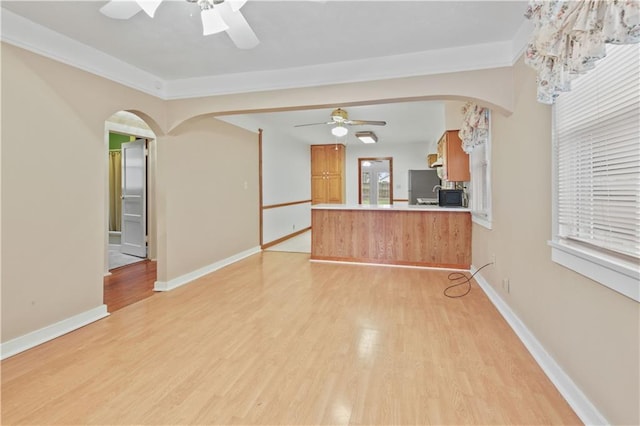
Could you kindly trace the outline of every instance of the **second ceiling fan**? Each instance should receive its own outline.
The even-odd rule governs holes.
[[[225,31],[237,47],[241,49],[251,49],[259,44],[258,38],[242,14],[240,10],[247,0],[185,0],[190,3],[195,3],[199,6],[203,29],[203,35],[214,34]],[[164,0],[111,0],[100,9],[101,13],[111,18],[124,20],[129,19],[141,11],[153,18],[158,7]]]
[[[387,121],[361,120],[350,120],[347,111],[340,108],[334,109],[331,114],[331,121],[296,125],[293,127],[300,127],[318,125],[334,125],[331,131],[333,135],[340,137],[340,136],[344,136],[349,132],[346,126],[361,125],[368,125],[385,126]]]

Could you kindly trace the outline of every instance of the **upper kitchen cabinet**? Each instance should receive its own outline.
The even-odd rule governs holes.
[[[446,130],[438,143],[438,158],[442,159],[442,178],[447,181],[452,182],[465,182],[470,181],[469,159],[469,155],[463,151],[461,144],[461,140],[458,135],[459,130]]]
[[[312,204],[343,204],[345,199],[345,146],[340,144],[333,144],[329,145],[311,145],[311,194]]]

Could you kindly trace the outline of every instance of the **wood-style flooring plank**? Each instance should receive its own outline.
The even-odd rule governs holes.
[[[111,270],[111,275],[104,277],[104,302],[107,306],[108,312],[112,313],[124,307],[154,295],[154,285],[157,275],[157,262],[148,260],[139,262]]]
[[[161,293],[116,311],[106,318],[2,362],[2,424],[372,424],[577,424],[581,423],[475,282],[468,296],[458,299],[445,298],[442,290],[449,284],[445,271],[309,262],[309,255],[264,251],[169,292]]]

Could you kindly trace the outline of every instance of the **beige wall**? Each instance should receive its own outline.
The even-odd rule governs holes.
[[[158,193],[158,258],[159,278],[170,278],[219,261],[244,249],[258,245],[257,144],[255,135],[213,120],[189,120],[169,136],[164,135],[166,102],[104,79],[3,43],[2,48],[2,168],[2,283],[2,343],[103,305],[104,252],[106,241],[106,147],[104,139],[105,120],[120,109],[138,113],[158,136],[158,156],[165,160],[158,168],[157,182],[164,183]],[[248,181],[248,189],[239,191],[228,181],[219,182],[221,178]],[[206,198],[198,198],[204,191]],[[168,235],[171,246],[167,248]]]
[[[459,130],[464,119],[464,115],[462,109],[466,102],[464,101],[446,101],[445,104],[445,130]]]
[[[551,235],[551,108],[535,101],[535,74],[520,61],[515,68],[517,98],[513,114],[508,118],[494,113],[492,133],[493,231],[474,224],[473,233],[473,265],[479,267],[490,261],[492,253],[496,254],[496,265],[483,270],[482,275],[495,288],[551,355],[609,421],[615,424],[640,424],[639,359],[639,304],[582,276],[552,262],[550,248],[547,243]],[[503,292],[501,284],[503,278],[510,278],[510,293]]]
[[[206,117],[194,118],[210,112],[289,108],[301,105],[328,105],[408,98],[475,98],[506,112],[515,111],[510,118],[494,113],[493,142],[493,186],[494,229],[490,231],[474,225],[473,264],[480,267],[495,253],[498,265],[482,271],[486,279],[500,292],[500,279],[511,278],[511,292],[503,297],[559,363],[612,423],[639,424],[638,357],[638,304],[551,262],[547,242],[550,232],[550,108],[535,102],[534,75],[519,63],[514,70],[508,68],[336,86],[163,102],[106,80],[4,44],[2,45],[2,342],[102,304],[102,258],[104,246],[105,198],[102,192],[106,163],[103,136],[104,120],[118,110],[140,111],[158,137],[158,279],[171,279],[253,246],[258,241],[257,154],[254,135]],[[168,136],[162,129],[174,129]]]
[[[158,281],[168,281],[236,254],[259,246],[258,145],[258,135],[231,125],[209,116],[201,116],[185,122],[168,137],[161,138],[158,145],[158,167],[163,176],[161,185],[165,194],[165,209],[166,254],[159,261],[165,261],[165,275],[158,274]]]
[[[167,120],[170,129],[191,117],[208,113],[229,113],[294,109],[301,107],[331,107],[348,105],[387,102],[396,102],[404,100],[437,99],[463,100],[469,98],[478,100],[498,111],[509,113],[513,109],[512,72],[510,67],[403,78],[347,84],[339,84],[316,87],[237,94],[212,97],[168,101]]]

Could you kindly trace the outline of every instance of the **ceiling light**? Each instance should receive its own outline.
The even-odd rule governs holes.
[[[143,9],[146,14],[152,18],[153,18],[156,10],[162,1],[163,0],[137,0],[138,5]]]
[[[341,137],[345,136],[348,132],[348,129],[345,127],[341,125],[339,125],[332,128],[331,131],[332,134],[337,137]]]
[[[212,7],[202,6],[201,15],[202,22],[203,28],[203,35],[209,35],[218,33],[229,29],[228,25],[225,22],[218,11]],[[208,2],[201,3],[204,5],[208,4]]]
[[[361,131],[363,132],[358,132],[354,135],[362,142],[366,144],[371,144],[376,143],[378,139],[374,132],[370,131]]]

